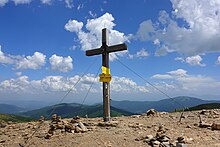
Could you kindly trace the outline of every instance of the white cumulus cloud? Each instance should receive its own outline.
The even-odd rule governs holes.
[[[217,59],[216,64],[220,64],[220,55]]]
[[[45,54],[39,52],[35,52],[32,56],[26,56],[5,54],[6,53],[2,52],[1,47],[0,45],[0,63],[3,64],[11,64],[15,67],[13,68],[18,70],[21,69],[35,69],[33,70],[39,69],[46,64],[46,55],[43,55]]]
[[[7,4],[9,0],[0,0],[0,7],[1,7],[5,6],[6,2]]]
[[[154,44],[159,48],[155,55],[165,55],[170,52],[177,52],[186,56],[194,56],[212,52],[220,52],[220,41],[219,43],[220,37],[220,4],[219,0],[208,0],[210,1],[202,0],[171,0],[173,9],[172,16],[171,16],[165,11],[161,11],[157,22],[152,22],[151,20],[147,20],[141,23],[139,29],[137,33],[137,38],[143,41],[150,41],[155,42],[155,38],[156,39],[160,40],[160,44],[156,43]],[[181,24],[175,20],[180,19],[184,21],[184,24]]]
[[[185,62],[193,66],[207,66],[205,64],[201,63],[202,59],[201,56],[197,55],[195,56],[187,57],[185,60]]]
[[[41,0],[41,3],[44,4],[50,5],[52,2],[52,0]]]
[[[151,77],[151,78],[158,79],[172,79],[178,77],[182,77],[187,76],[187,71],[183,69],[178,69],[176,70],[167,72],[167,74],[156,74]]]
[[[15,68],[18,69],[35,69],[33,70],[39,69],[46,64],[46,55],[43,54],[39,52],[35,52],[32,56],[27,56],[19,60],[15,63]]]
[[[140,50],[136,52],[138,53],[134,54],[129,54],[129,58],[131,59],[138,58],[144,58],[149,56],[149,54],[146,50],[146,49],[143,48]]]
[[[22,4],[28,4],[32,2],[32,0],[11,0],[14,1],[15,5]]]
[[[73,0],[65,0],[66,7],[69,8],[73,8],[74,7],[73,2]]]
[[[203,63],[201,63],[203,59],[202,58],[200,55],[195,55],[197,56],[192,56],[184,58],[182,57],[177,57],[173,60],[178,61],[185,63],[186,63],[192,66],[202,66],[202,67],[207,65]]]
[[[77,32],[81,31],[82,27],[83,27],[83,23],[81,22],[79,22],[75,20],[69,20],[67,24],[65,25],[65,29],[68,31],[73,32]]]
[[[167,72],[171,75],[178,76],[187,76],[187,71],[183,69],[178,69],[176,70]]]
[[[51,69],[54,70],[62,72],[67,72],[73,69],[73,65],[72,61],[73,61],[71,57],[70,56],[66,57],[58,56],[54,54],[55,55],[52,55],[49,59],[49,61],[51,65]]]
[[[14,60],[9,56],[4,54],[1,49],[1,44],[0,46],[0,63],[5,64],[13,64],[14,62]]]
[[[92,19],[88,19],[86,24],[85,25],[86,31],[83,30],[83,23],[76,20],[69,20],[65,26],[66,31],[75,32],[78,38],[81,45],[81,49],[84,51],[87,50],[101,47],[102,38],[101,33],[102,35],[102,30],[103,28],[107,28],[109,33],[109,45],[112,45],[121,43],[125,42],[129,40],[129,35],[126,36],[125,34],[116,30],[114,30],[114,26],[117,25],[112,21],[114,21],[114,17],[109,13],[106,13],[101,16],[97,18]],[[110,58],[112,61],[115,57],[116,59],[118,54],[119,56],[123,54],[123,53],[118,52],[120,53],[114,53],[110,54]]]

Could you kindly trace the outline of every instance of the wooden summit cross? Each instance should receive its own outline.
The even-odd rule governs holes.
[[[108,33],[106,28],[102,29],[102,45],[101,47],[97,49],[87,50],[86,52],[86,56],[92,56],[102,54],[102,74],[100,74],[100,82],[103,82],[103,118],[105,122],[110,121],[110,84],[111,78],[109,66],[109,53],[120,51],[127,50],[127,45],[125,44],[121,44],[110,46],[108,46]]]

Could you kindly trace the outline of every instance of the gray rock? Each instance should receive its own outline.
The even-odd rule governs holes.
[[[164,142],[168,142],[169,140],[170,139],[166,136],[164,137],[159,141]]]
[[[82,130],[82,132],[87,132],[88,130],[82,122],[77,123],[79,124],[79,126]]]
[[[82,131],[82,129],[80,127],[76,126],[75,131],[75,133],[81,133]]]
[[[152,115],[154,115],[158,112],[154,109],[150,109],[146,112],[147,116]]]
[[[153,144],[156,145],[160,145],[160,142],[158,141],[154,141]]]
[[[177,142],[176,145],[176,147],[187,147],[187,145],[186,144]]]
[[[162,147],[170,147],[171,146],[169,142],[163,142],[159,145]]]

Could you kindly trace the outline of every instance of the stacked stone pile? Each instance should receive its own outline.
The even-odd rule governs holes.
[[[52,115],[50,126],[47,134],[45,138],[48,139],[51,137],[56,133],[66,133],[64,132],[73,133],[83,133],[88,131],[87,127],[82,123],[79,117],[75,117],[69,122],[62,120],[61,121],[61,117],[56,115],[55,113],[54,115]]]
[[[174,146],[170,143],[170,139],[166,134],[165,135],[166,131],[163,126],[159,126],[159,127],[156,133],[156,136],[151,135],[147,135],[143,137],[135,139],[137,141],[144,140],[142,141],[149,144],[147,145],[150,145],[155,147],[159,146],[157,147],[163,147]]]
[[[214,110],[201,110],[203,111],[199,112],[199,116],[200,120],[199,125],[200,128],[206,128],[214,130],[220,130],[220,124],[219,122],[215,123],[217,122],[210,123],[206,123],[203,119],[202,121],[202,116],[210,118],[211,117],[215,119],[219,119],[220,115],[219,113],[218,113]]]

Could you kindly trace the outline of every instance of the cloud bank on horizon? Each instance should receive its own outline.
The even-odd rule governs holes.
[[[147,44],[151,43],[151,50],[145,47],[141,47],[135,50],[124,52],[114,53],[110,55],[110,61],[121,58],[130,63],[130,60],[141,60],[144,62],[150,58],[156,58],[159,60],[171,54],[175,54],[174,61],[186,67],[180,68],[175,67],[171,70],[163,71],[156,71],[146,78],[152,81],[154,85],[172,96],[185,95],[203,97],[213,95],[219,98],[220,79],[204,74],[193,74],[187,67],[204,68],[209,68],[211,65],[218,69],[220,65],[220,34],[220,4],[219,0],[170,0],[172,7],[170,12],[163,10],[157,13],[159,18],[142,20],[137,25],[136,32],[124,33],[122,29],[117,29],[116,18],[111,12],[106,12],[98,15],[90,10],[89,13],[92,18],[79,18],[74,16],[66,20],[66,24],[63,24],[63,29],[74,36],[73,42],[73,46],[79,48],[81,52],[90,49],[101,47],[101,32],[102,28],[107,28],[109,32],[109,45],[112,45],[125,42],[131,45],[134,43]],[[44,51],[36,51],[29,55],[18,55],[4,52],[4,46],[1,46],[0,40],[0,64],[11,69],[17,76],[9,79],[0,80],[0,91],[3,95],[12,94],[26,95],[27,97],[41,93],[43,97],[57,93],[62,93],[69,90],[76,82],[79,78],[81,74],[69,75],[68,73],[81,65],[75,65],[74,58],[69,55],[63,57],[58,53],[44,53]],[[149,85],[127,77],[121,76],[114,76],[111,85],[111,90],[113,97],[122,96],[119,100],[127,99],[132,101],[135,97],[139,97],[139,100],[146,100],[146,97],[151,97],[152,99],[165,98]],[[101,97],[101,86],[94,74],[87,73],[82,79],[79,85],[72,90],[71,96],[82,98],[84,94],[89,88],[90,85],[94,80],[95,84],[91,91],[95,96]],[[33,79],[26,75],[24,71],[36,71],[41,70],[46,73],[55,71],[61,75],[46,75],[40,79]],[[0,0],[0,7],[5,7],[10,3],[14,3],[15,6],[33,3],[33,0]],[[210,54],[215,54],[215,61],[210,65],[204,58]],[[47,5],[52,7],[55,1],[51,0],[39,0],[41,5]],[[73,0],[62,0],[68,9],[75,6]],[[80,4],[76,8],[79,12],[86,6]],[[57,96],[54,100],[58,100]]]

